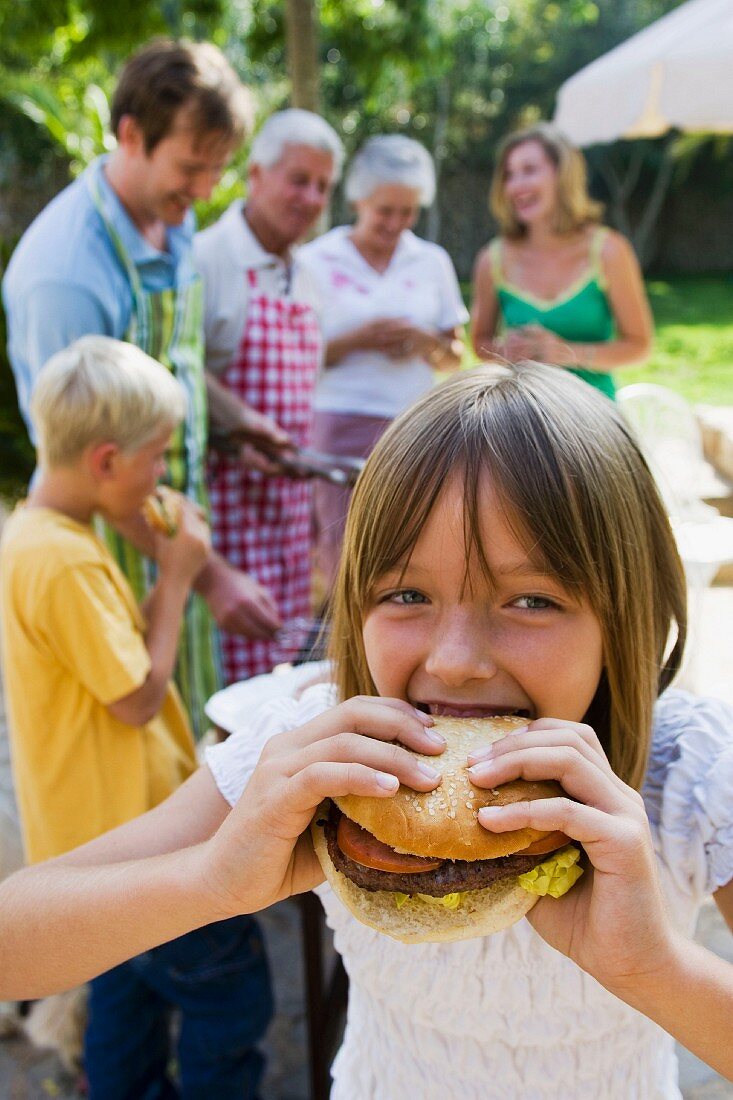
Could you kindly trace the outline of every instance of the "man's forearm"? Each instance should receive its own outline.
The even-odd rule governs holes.
[[[202,860],[203,845],[184,850],[107,866],[73,866],[57,861],[23,869],[0,884],[0,999],[28,999],[40,997],[77,985],[133,956],[227,915],[218,911],[203,890],[196,888],[198,866]]]
[[[222,574],[232,568],[220,554],[212,549],[201,569],[196,576],[191,588],[205,599],[211,587]]]
[[[208,409],[211,426],[223,433],[240,430],[243,426],[242,402],[233,393],[220,383],[216,377],[208,369],[205,373]]]

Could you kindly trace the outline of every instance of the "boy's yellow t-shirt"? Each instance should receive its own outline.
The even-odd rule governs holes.
[[[190,728],[176,687],[170,683],[160,712],[144,727],[132,727],[113,718],[106,706],[140,687],[151,669],[144,637],[144,620],[125,577],[93,529],[51,509],[19,506],[6,522],[0,547],[0,613],[2,624],[3,657],[14,780],[29,863],[60,854],[154,807],[195,770],[195,750]]]

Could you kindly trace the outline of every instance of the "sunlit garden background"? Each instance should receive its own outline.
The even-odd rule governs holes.
[[[468,294],[473,257],[493,232],[485,200],[497,141],[514,127],[553,114],[558,86],[578,69],[678,5],[679,0],[345,0],[117,0],[34,0],[0,0],[0,275],[21,232],[52,196],[112,141],[108,129],[108,99],[119,64],[132,49],[155,34],[209,38],[221,46],[253,91],[257,118],[289,102],[315,103],[342,135],[349,153],[371,132],[404,132],[424,142],[436,159],[439,200],[421,222],[418,231],[448,248]],[[671,133],[661,138],[591,147],[587,152],[593,193],[606,203],[607,220],[632,239],[644,267],[656,322],[656,346],[649,364],[623,372],[622,382],[649,379],[676,389],[692,402],[733,404],[733,141],[728,137]],[[32,465],[31,451],[18,415],[0,318],[0,494],[19,495]],[[201,224],[209,223],[241,189],[245,148],[209,203],[198,211]],[[338,192],[333,205],[335,223],[347,216]],[[317,31],[312,39],[298,30],[305,17]],[[305,73],[305,90],[298,87],[298,74]]]

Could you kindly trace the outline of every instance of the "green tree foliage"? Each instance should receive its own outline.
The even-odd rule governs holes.
[[[26,3],[0,0],[0,99],[40,126],[68,157],[74,171],[90,161],[92,157],[110,147],[108,100],[116,70],[124,58],[145,40],[157,35],[204,37],[213,30],[222,16],[225,0],[161,0],[143,5],[136,0],[34,0]]]
[[[194,37],[209,33],[223,14],[225,0],[160,0],[150,3],[141,3],[137,0],[42,0],[23,3],[12,0],[0,0],[0,63],[5,68],[20,70],[27,68],[29,58],[42,69],[51,72],[64,62],[73,63],[92,58],[117,59],[125,55],[146,39],[156,35],[188,35]]]
[[[677,5],[677,0],[534,0],[320,0],[319,11],[325,109],[332,121],[357,141],[377,129],[416,130],[429,144],[441,114],[447,110],[449,151],[469,162],[490,162],[490,144],[510,128],[530,119],[551,115],[558,86],[572,73]],[[251,56],[281,70],[284,64],[283,0],[252,0],[247,42]]]

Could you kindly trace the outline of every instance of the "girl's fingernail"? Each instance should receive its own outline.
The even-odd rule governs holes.
[[[387,790],[393,791],[397,789],[399,785],[399,781],[397,777],[391,774],[377,771],[375,774],[376,781],[379,786]]]
[[[486,819],[493,819],[496,815],[501,813],[504,807],[495,807],[483,807],[478,810],[478,817],[479,821]]]
[[[472,751],[467,758],[470,765],[489,759],[493,754],[494,750],[492,744],[483,748]]]
[[[433,726],[433,719],[431,715],[417,708],[413,708],[417,716],[425,726]]]
[[[444,737],[436,731],[426,728],[425,733],[428,739],[433,743],[442,747],[446,746],[446,742]]]
[[[510,736],[514,735],[514,736],[522,734],[528,732],[529,729],[528,724],[524,726],[510,730],[508,735]]]
[[[417,766],[419,771],[428,778],[434,781],[440,779],[440,773],[429,765],[422,761],[419,761]]]
[[[493,761],[489,760],[475,764],[467,769],[470,777],[473,779],[481,779],[490,774],[493,770]]]

